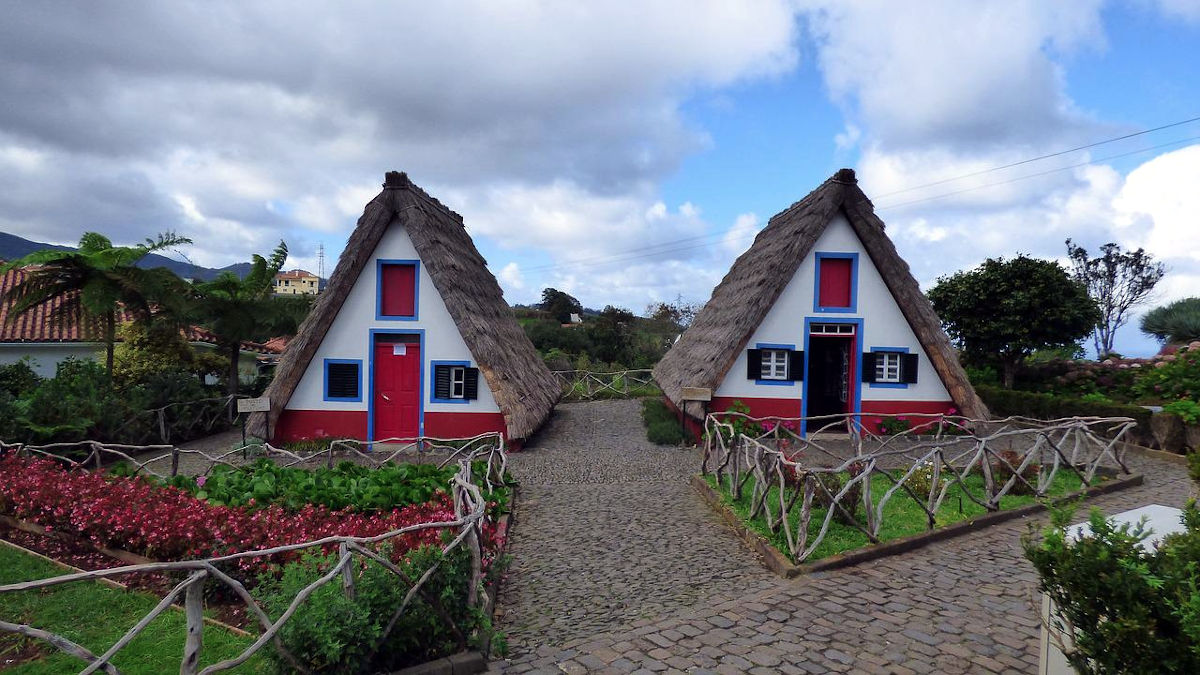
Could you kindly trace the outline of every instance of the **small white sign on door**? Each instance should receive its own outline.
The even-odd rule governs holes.
[[[406,344],[401,343],[399,344],[393,344],[393,355],[400,356],[404,356],[407,352],[406,348]]]

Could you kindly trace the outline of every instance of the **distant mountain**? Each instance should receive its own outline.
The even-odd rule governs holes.
[[[183,278],[207,281],[226,271],[232,272],[239,277],[244,277],[250,270],[250,262],[238,263],[217,269],[203,267],[186,262],[176,260],[157,254],[150,254],[139,263],[140,267],[146,268],[165,267]],[[22,257],[36,251],[45,249],[62,250],[75,250],[71,247],[34,242],[11,234],[0,232],[0,260],[6,261]]]

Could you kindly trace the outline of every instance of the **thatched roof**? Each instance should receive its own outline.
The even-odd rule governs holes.
[[[275,424],[363,269],[373,263],[376,247],[389,226],[404,228],[484,377],[506,421],[509,439],[526,439],[544,422],[560,396],[560,386],[543,362],[503,298],[501,288],[466,231],[461,217],[411,183],[405,173],[387,172],[382,192],[368,203],[325,289],[283,354],[274,379],[264,395],[271,399],[271,427]],[[256,414],[250,421],[252,433],[264,435],[264,415]]]
[[[931,305],[884,231],[884,223],[875,215],[872,203],[858,186],[853,170],[842,169],[803,199],[772,218],[748,250],[739,257],[692,324],[652,372],[668,398],[691,416],[703,417],[703,404],[680,401],[683,386],[716,389],[829,223],[840,212],[846,217],[911,327],[956,406],[967,416],[984,419],[988,412],[975,393]]]

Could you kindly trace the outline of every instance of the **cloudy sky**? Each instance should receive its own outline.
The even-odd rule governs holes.
[[[1191,0],[930,2],[820,1],[565,3],[525,2],[21,2],[6,6],[0,39],[0,230],[44,242],[73,243],[84,230],[97,230],[124,244],[170,229],[196,240],[179,254],[208,267],[239,262],[285,238],[293,253],[289,265],[315,269],[317,245],[325,245],[328,271],[386,170],[399,169],[461,214],[512,303],[535,301],[546,285],[568,290],[590,306],[618,304],[640,311],[654,299],[702,301],[763,224],[841,167],[853,167],[922,285],[991,257],[1023,253],[1061,259],[1068,236],[1091,249],[1108,241],[1146,249],[1171,267],[1155,301],[1200,294],[1200,121],[1182,122],[1200,116],[1200,4]],[[1118,334],[1117,351],[1146,354],[1156,348],[1131,325]],[[1029,162],[1025,160],[1133,134],[1128,138]]]

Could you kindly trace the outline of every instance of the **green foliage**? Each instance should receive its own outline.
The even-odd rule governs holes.
[[[1135,390],[1144,398],[1152,400],[1172,401],[1181,399],[1200,400],[1200,349],[1185,349],[1176,353],[1174,360],[1158,364],[1153,368],[1143,370],[1134,386]]]
[[[1200,424],[1200,403],[1190,400],[1180,400],[1165,404],[1162,411],[1178,415],[1183,420],[1185,424],[1192,425]]]
[[[236,395],[238,386],[238,364],[241,342],[252,339],[259,327],[278,305],[270,301],[274,278],[286,261],[288,250],[286,244],[281,241],[268,260],[257,254],[252,256],[251,268],[248,274],[240,279],[231,272],[223,273],[213,280],[195,285],[194,313],[217,337],[219,350],[227,356],[226,382],[227,393]]]
[[[387,638],[379,644],[388,623],[408,591],[408,584],[374,561],[353,566],[355,599],[347,598],[340,583],[325,584],[307,599],[279,633],[284,645],[303,665],[318,673],[389,672],[448,655],[459,648],[454,633],[425,598],[435,598],[464,636],[470,636],[478,629],[486,633],[489,627],[481,613],[466,604],[470,575],[470,559],[465,547],[459,547],[445,558],[438,549],[424,548],[409,553],[398,565],[410,579],[416,579],[437,562],[439,567],[424,587],[424,596],[416,595]],[[310,556],[285,566],[278,580],[267,576],[256,590],[272,618],[278,617],[300,591],[330,569],[336,562],[336,556]],[[281,673],[292,671],[288,663],[275,653],[270,656]]]
[[[28,397],[20,400],[21,421],[26,430],[22,440],[29,442],[75,441],[86,438],[107,437],[125,421],[128,410],[122,397],[118,396],[105,369],[94,361],[68,358],[58,364],[55,377],[44,381]]]
[[[541,302],[538,307],[543,311],[549,314],[561,324],[569,323],[571,313],[582,315],[583,311],[581,303],[571,295],[553,288],[547,288],[543,290]]]
[[[1135,419],[1140,428],[1149,430],[1151,413],[1148,409],[1138,406],[1113,403],[1101,403],[1086,401],[1075,398],[978,385],[975,390],[992,413],[999,416],[1021,416],[1045,420],[1077,416],[1120,417],[1129,417]]]
[[[894,417],[884,417],[880,419],[879,426],[879,432],[883,435],[895,435],[909,430],[912,426],[911,421],[902,416],[896,416]]]
[[[121,342],[115,346],[113,379],[118,387],[128,386],[156,378],[167,372],[173,373],[181,371],[196,373],[195,380],[211,372],[198,362],[195,351],[174,324],[168,322],[134,323],[123,324],[118,330],[118,336]]]
[[[42,378],[36,374],[32,367],[30,357],[25,357],[15,363],[0,365],[0,391],[6,392],[12,397],[20,397],[32,393],[40,383]]]
[[[1103,357],[1111,353],[1116,330],[1127,322],[1130,309],[1146,300],[1153,289],[1165,274],[1166,268],[1141,248],[1131,252],[1124,251],[1116,243],[1108,243],[1100,247],[1102,254],[1092,259],[1085,249],[1067,239],[1066,244],[1075,280],[1084,287],[1099,309],[1099,317],[1096,323],[1093,341],[1097,354]]]
[[[642,403],[642,417],[648,440],[653,443],[660,445],[682,445],[686,439],[686,435],[682,426],[676,416],[661,398],[645,398]]]
[[[1200,339],[1200,297],[1192,297],[1179,300],[1151,310],[1141,318],[1140,327],[1143,332],[1165,342],[1179,344]]]
[[[948,332],[972,363],[993,365],[1000,369],[1004,386],[1012,387],[1016,364],[1036,350],[1070,347],[1090,333],[1100,317],[1100,312],[1083,286],[1073,280],[1058,263],[1019,255],[1011,260],[989,259],[975,269],[940,278],[928,295]]]
[[[1200,514],[1192,501],[1184,508],[1185,533],[1166,537],[1155,551],[1147,551],[1142,543],[1148,534],[1143,526],[1117,526],[1105,519],[1100,510],[1092,509],[1089,519],[1091,534],[1071,541],[1065,530],[1073,515],[1069,509],[1057,509],[1052,516],[1052,526],[1044,530],[1039,541],[1031,533],[1023,539],[1024,552],[1040,576],[1039,589],[1048,595],[1073,631],[1076,649],[1066,655],[1073,668],[1080,673],[1200,672],[1200,568]]]
[[[260,508],[274,503],[290,510],[298,510],[309,504],[321,505],[333,509],[351,508],[363,512],[395,509],[408,505],[429,502],[438,491],[445,491],[457,467],[438,468],[435,464],[385,464],[377,469],[342,461],[331,469],[307,469],[283,467],[267,459],[260,459],[250,465],[236,468],[223,465],[216,465],[200,486],[192,476],[175,476],[168,482],[214,504],[245,506],[252,500]],[[488,500],[507,504],[507,490],[500,489],[488,495]],[[483,472],[486,468],[481,465],[475,468]]]
[[[106,344],[106,369],[111,376],[116,335],[116,317],[119,309],[132,313],[137,321],[148,322],[154,315],[180,317],[185,295],[183,280],[165,268],[143,269],[135,265],[149,253],[191,242],[172,233],[160,234],[157,240],[148,239],[141,245],[116,248],[107,237],[89,231],[81,237],[77,250],[40,250],[0,267],[0,275],[13,268],[26,268],[24,279],[9,290],[3,300],[12,305],[8,320],[13,321],[34,308],[55,299],[60,300],[46,319],[52,323],[81,325],[86,329],[96,325],[101,326],[96,337]],[[80,316],[93,320],[79,323]]]

